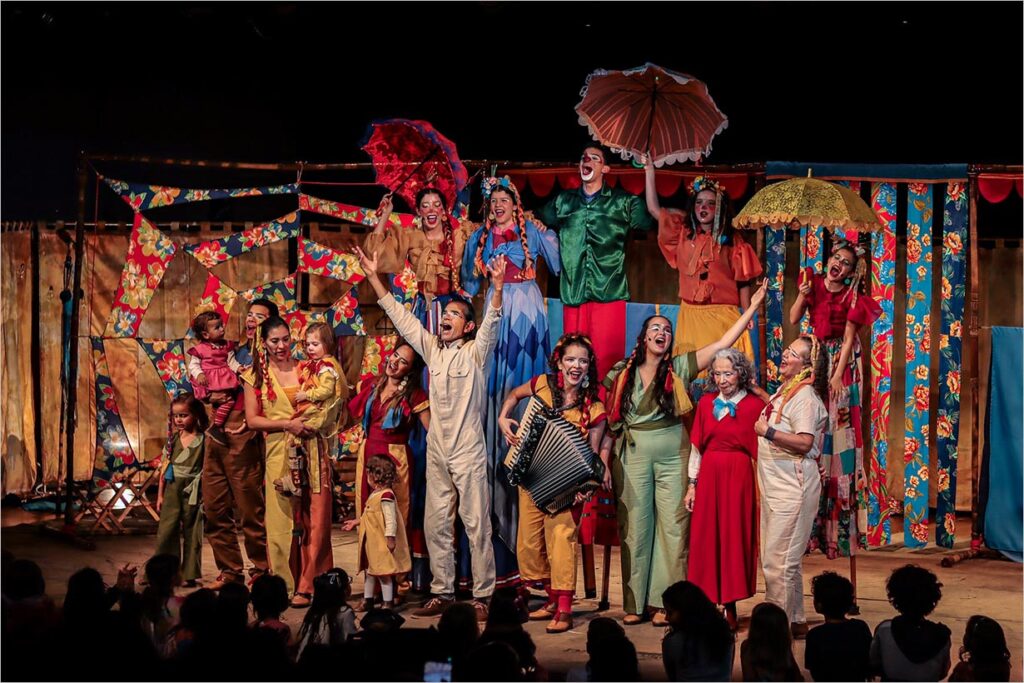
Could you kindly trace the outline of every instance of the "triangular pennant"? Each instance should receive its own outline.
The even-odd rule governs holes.
[[[299,194],[299,205],[300,209],[331,216],[352,223],[375,227],[378,219],[376,210],[327,200],[304,194]],[[392,212],[389,219],[389,226],[409,228],[414,225],[414,216],[410,214]]]
[[[238,295],[237,291],[227,285],[216,276],[209,273],[202,297],[193,311],[193,319],[200,313],[206,311],[216,311],[225,322]],[[195,335],[190,328],[187,333],[187,337],[191,338]]]
[[[250,303],[259,298],[265,298],[275,303],[282,314],[297,310],[296,293],[296,277],[294,273],[281,280],[272,281],[244,291],[240,291],[239,295]]]
[[[299,212],[293,212],[280,218],[219,239],[184,245],[183,249],[207,268],[211,268],[232,258],[270,244],[286,239],[298,237],[300,230]]]
[[[298,271],[331,278],[354,284],[364,279],[365,275],[359,265],[358,258],[353,254],[331,248],[305,238],[300,238],[298,250]]]
[[[106,358],[103,339],[98,337],[90,337],[95,375],[95,393],[97,414],[96,421],[96,454],[93,477],[96,484],[102,486],[111,479],[111,475],[136,465],[136,456],[130,444],[118,410]]]
[[[187,366],[184,354],[184,340],[140,339],[136,338],[138,343],[153,364],[171,400],[183,392],[192,392],[192,387],[188,379]]]
[[[143,317],[167,268],[176,251],[176,245],[141,214],[136,212],[128,250],[119,285],[113,301],[113,305],[104,333],[105,337],[131,337],[136,336]]]
[[[167,206],[217,199],[286,194],[298,194],[298,184],[228,189],[192,189],[135,183],[109,178],[103,178],[109,187],[118,194],[136,211],[140,211]]]
[[[384,362],[394,349],[398,339],[398,335],[386,335],[382,336],[370,336],[366,338],[360,371],[360,384],[378,375],[382,372]]]
[[[344,294],[327,309],[325,313],[326,320],[332,327],[336,336],[360,336],[366,334],[365,326],[358,302],[358,295],[354,285],[349,291]]]

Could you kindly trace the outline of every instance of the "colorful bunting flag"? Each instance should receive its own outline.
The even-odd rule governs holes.
[[[331,216],[352,223],[375,227],[378,221],[376,210],[323,199],[302,193],[299,197],[299,205],[300,209]],[[415,217],[410,214],[392,212],[389,218],[389,227],[413,228]]]
[[[136,338],[137,342],[149,358],[163,383],[170,399],[174,398],[182,392],[192,393],[192,387],[188,379],[187,366],[184,353],[184,340],[180,339],[174,340],[147,339]]]
[[[93,477],[95,485],[105,486],[114,474],[137,464],[135,454],[130,444],[119,413],[106,359],[103,339],[98,337],[90,337],[95,375],[96,421],[96,454]]]
[[[176,245],[141,214],[136,212],[128,250],[119,285],[113,301],[113,305],[104,333],[104,337],[131,337],[136,336],[143,317],[165,273],[167,266],[176,252]]]
[[[299,191],[297,184],[272,186],[228,189],[193,189],[141,184],[109,178],[103,178],[110,188],[114,191],[136,211],[141,211],[168,206],[208,200],[270,195],[295,194]]]
[[[232,258],[259,248],[283,240],[299,237],[300,227],[299,212],[293,212],[285,216],[219,239],[184,245],[183,249],[207,268],[211,268]]]
[[[298,272],[313,274],[352,283],[357,283],[365,278],[357,257],[353,254],[331,248],[305,238],[300,238],[298,249]]]

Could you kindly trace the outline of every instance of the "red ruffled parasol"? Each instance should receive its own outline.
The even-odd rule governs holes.
[[[589,75],[581,95],[583,99],[576,107],[580,124],[587,126],[594,139],[609,147],[625,160],[649,153],[656,166],[690,160],[695,161],[710,154],[712,138],[727,127],[728,120],[711,98],[705,84],[691,76],[648,63],[641,67],[623,71],[598,70]]]
[[[372,123],[361,149],[369,154],[375,169],[377,182],[400,196],[411,208],[415,209],[415,195],[425,187],[436,188],[443,194],[450,209],[454,208],[457,195],[468,184],[468,173],[459,158],[454,144],[426,121],[399,119],[388,119]]]

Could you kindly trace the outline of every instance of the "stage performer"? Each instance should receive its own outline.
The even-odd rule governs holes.
[[[614,437],[616,447],[610,469],[618,504],[619,532],[623,545],[621,552],[625,625],[636,625],[648,618],[654,608],[654,625],[665,626],[668,622],[661,604],[663,591],[671,584],[686,578],[690,515],[683,501],[688,484],[687,466],[691,448],[681,417],[693,408],[687,393],[689,381],[708,366],[715,352],[731,346],[742,333],[765,294],[764,285],[753,294],[751,305],[720,339],[700,349],[676,356],[671,355],[673,337],[672,322],[661,316],[652,316],[645,321],[631,356],[615,365],[603,381],[608,392],[609,432],[603,439],[608,446]]]
[[[169,418],[174,432],[170,448],[166,449],[159,479],[157,506],[160,516],[157,534],[156,555],[168,554],[180,558],[180,575],[186,586],[194,586],[201,574],[201,556],[203,529],[203,518],[200,495],[200,486],[204,455],[204,433],[209,426],[208,416],[202,403],[192,393],[182,393],[171,401]]]
[[[203,506],[206,517],[206,535],[220,574],[208,588],[218,590],[229,582],[243,582],[243,560],[237,535],[236,524],[242,528],[246,554],[252,565],[248,572],[252,581],[268,571],[266,531],[264,524],[265,502],[263,491],[264,470],[263,443],[260,435],[245,429],[245,412],[244,402],[235,404],[226,422],[227,447],[212,440],[207,444],[202,477]],[[260,323],[279,314],[276,304],[266,299],[257,299],[250,304],[245,319],[246,342],[235,350],[234,363],[228,362],[233,371],[240,372],[252,364],[251,348]]]
[[[284,578],[293,597],[292,607],[309,607],[312,595],[312,578],[330,568],[333,561],[330,541],[331,505],[330,467],[324,459],[319,464],[318,488],[311,485],[308,505],[309,519],[303,521],[303,532],[298,556],[293,558],[294,511],[290,499],[274,486],[273,481],[289,476],[289,435],[305,440],[326,437],[337,425],[326,426],[322,434],[299,418],[294,418],[296,397],[301,388],[298,366],[291,354],[291,336],[286,322],[279,318],[271,318],[262,323],[257,339],[253,367],[242,374],[248,428],[265,434],[265,486],[267,539],[271,571]],[[301,562],[300,576],[294,576],[291,562]]]
[[[686,508],[691,511],[689,560],[687,579],[698,586],[712,602],[724,606],[727,621],[734,632],[738,628],[736,601],[754,596],[756,589],[757,554],[757,519],[754,465],[757,455],[757,437],[753,428],[765,404],[756,391],[756,374],[750,360],[735,347],[719,351],[713,356],[709,374],[718,392],[706,392],[698,402],[690,435],[691,449],[688,469],[689,479],[685,500]]]
[[[677,355],[700,348],[721,336],[750,305],[750,282],[761,275],[763,270],[754,250],[731,228],[732,212],[729,196],[718,182],[708,176],[699,176],[692,182],[690,197],[686,211],[662,208],[658,199],[653,162],[645,158],[646,188],[646,201],[649,212],[659,223],[658,244],[668,264],[679,273],[679,292],[680,302],[673,353]],[[749,332],[744,332],[734,346],[753,360],[753,350]]]
[[[202,311],[194,318],[191,328],[199,342],[188,351],[189,359],[188,367],[190,378],[196,398],[214,407],[214,417],[207,435],[222,445],[227,445],[227,435],[223,428],[235,404],[239,382],[235,371],[230,366],[235,363],[234,354],[237,342],[225,339],[225,326],[220,314],[214,311]],[[217,401],[225,396],[227,400]]]
[[[867,549],[867,523],[866,478],[863,465],[863,439],[861,411],[862,377],[860,330],[879,317],[881,309],[871,297],[859,291],[867,262],[856,246],[840,241],[831,255],[824,275],[815,274],[809,269],[802,273],[798,296],[790,311],[790,323],[798,325],[806,309],[815,336],[821,343],[828,360],[827,380],[830,388],[825,400],[829,416],[828,431],[832,438],[826,439],[822,459],[824,478],[821,498],[810,542],[811,549],[821,548],[830,559],[854,554],[857,547]]]
[[[386,454],[371,456],[366,467],[369,481],[373,489],[361,511],[358,539],[358,571],[364,571],[364,597],[356,612],[366,612],[373,608],[376,585],[380,583],[382,596],[381,608],[392,610],[395,606],[395,577],[411,570],[411,560],[405,530],[405,521],[401,514],[395,491],[391,488],[397,477],[397,472],[394,461]]]
[[[411,264],[424,305],[414,305],[414,312],[432,333],[436,334],[443,307],[449,298],[460,291],[460,271],[467,239],[475,227],[471,222],[460,220],[450,214],[445,199],[439,190],[425,187],[416,196],[416,226],[411,229],[389,226],[388,222],[393,209],[392,193],[388,193],[382,199],[378,208],[378,222],[373,232],[368,235],[364,243],[364,249],[367,254],[378,253],[380,272],[401,273],[407,260]]]
[[[498,256],[504,256],[506,264],[502,304],[503,310],[494,357],[488,379],[484,433],[489,460],[488,473],[493,517],[495,521],[494,540],[496,588],[519,585],[520,581],[516,559],[517,505],[519,497],[502,472],[502,465],[507,449],[498,420],[505,397],[516,387],[546,371],[550,349],[547,315],[543,295],[536,283],[536,263],[542,257],[549,271],[556,276],[560,271],[558,239],[554,232],[540,230],[533,222],[526,219],[517,188],[507,176],[502,178],[485,178],[481,184],[484,203],[488,213],[483,224],[470,236],[464,254],[461,277],[466,293],[476,296],[487,275],[485,265]],[[517,419],[526,407],[524,402],[513,411]],[[488,289],[486,300],[493,298],[493,289]]]
[[[413,571],[412,589],[420,592],[429,587],[419,579],[428,574],[416,570],[417,563],[428,561],[423,530],[423,506],[412,504],[413,480],[426,481],[422,469],[414,466],[410,441],[414,426],[419,423],[425,431],[429,426],[430,416],[428,395],[419,385],[424,363],[407,342],[399,341],[384,363],[384,372],[374,380],[366,382],[359,393],[349,403],[349,414],[362,423],[363,437],[357,457],[355,479],[355,491],[356,519],[345,523],[344,528],[349,531],[356,526],[372,490],[367,476],[366,461],[371,454],[387,454],[396,466],[396,477],[391,488],[395,494],[399,511],[406,522],[407,537],[412,555]]]
[[[584,334],[591,339],[597,360],[599,377],[603,378],[625,350],[626,305],[629,295],[625,266],[626,239],[630,230],[650,230],[656,226],[638,197],[604,183],[604,175],[610,171],[604,150],[598,144],[584,147],[578,166],[581,180],[579,189],[562,191],[538,211],[538,220],[558,231],[563,266],[560,281],[560,296],[563,307],[563,332]],[[594,545],[619,545],[611,491],[600,493],[585,504],[580,529],[580,542],[582,546],[586,597],[596,597],[596,583],[594,579]]]
[[[820,454],[828,421],[828,414],[822,401],[827,389],[827,359],[823,348],[815,337],[804,335],[792,342],[783,353],[779,369],[780,389],[771,398],[754,427],[759,438],[757,472],[761,504],[760,534],[762,566],[766,586],[765,599],[786,610],[794,637],[804,637],[807,631],[803,602],[802,558],[806,551],[821,488]]]
[[[528,614],[531,620],[551,620],[546,629],[548,633],[563,633],[573,628],[572,605],[576,584],[577,525],[584,498],[578,494],[575,506],[551,515],[538,508],[526,490],[520,487],[517,550],[520,571],[524,581],[543,583],[548,597],[543,607]],[[596,453],[600,448],[606,420],[604,404],[598,398],[597,367],[592,346],[585,336],[570,333],[560,338],[548,362],[548,371],[513,389],[503,403],[498,421],[508,445],[517,443],[516,431],[520,423],[511,417],[516,406],[533,395],[581,430]],[[505,468],[498,463],[499,476],[506,477]]]
[[[486,620],[487,608],[485,602],[493,592],[495,572],[491,537],[490,500],[487,490],[487,456],[483,433],[483,415],[486,398],[486,381],[502,315],[502,296],[506,268],[504,257],[498,256],[489,265],[493,294],[475,339],[468,338],[476,329],[472,303],[456,298],[447,304],[441,320],[439,336],[430,334],[418,320],[394,299],[377,276],[378,259],[356,247],[362,268],[379,299],[378,303],[393,322],[400,333],[426,362],[430,378],[429,390],[431,413],[427,442],[427,478],[430,482],[425,503],[425,531],[433,576],[431,588],[435,595],[414,616],[439,616],[455,597],[455,565],[453,549],[456,504],[472,546],[474,608],[480,621]]]

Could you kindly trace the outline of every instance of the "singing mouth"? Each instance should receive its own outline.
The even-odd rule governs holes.
[[[832,266],[829,270],[829,275],[834,279],[838,279],[841,275],[841,269],[836,266]]]
[[[426,222],[432,225],[437,223],[439,218],[437,214],[428,214],[426,217]]]
[[[701,221],[705,221],[711,217],[711,214],[707,211],[703,211],[703,210],[698,212],[698,216]]]
[[[451,324],[449,323],[442,323],[441,322],[440,329],[443,333],[451,332],[453,328]]]
[[[584,180],[588,180],[593,177],[594,173],[594,167],[587,165],[583,165],[580,169],[581,176]]]
[[[495,210],[495,214],[496,218],[500,219],[501,218],[505,215],[506,211],[500,208]]]
[[[583,375],[582,371],[570,371],[568,374],[569,378],[573,383],[577,383],[582,380]]]

